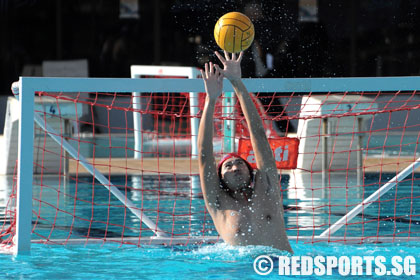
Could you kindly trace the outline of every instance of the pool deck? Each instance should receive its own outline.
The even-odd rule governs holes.
[[[151,174],[175,174],[194,175],[199,173],[198,168],[198,163],[197,159],[187,158],[172,158],[167,157],[163,158],[145,158],[141,159],[127,158],[102,158],[86,159],[91,163],[93,163],[97,170],[104,174],[120,175]],[[392,173],[396,173],[404,169],[416,160],[414,157],[384,158],[376,157],[369,157],[364,160],[363,172],[372,172],[376,173],[381,172]],[[89,173],[77,160],[69,160],[69,173],[72,174],[87,174]],[[282,172],[287,174],[291,170],[283,170]],[[420,168],[415,171],[416,173],[420,172]]]
[[[199,173],[198,168],[198,163],[197,159],[182,157],[161,157],[159,158],[145,158],[141,159],[127,158],[94,158],[96,159],[88,158],[88,162],[93,163],[97,170],[104,174],[120,175],[157,174],[174,174],[195,175]],[[409,157],[368,157],[363,160],[363,170],[367,173],[392,173],[396,174],[406,168],[416,160],[414,155]],[[69,159],[69,174],[90,174],[77,160]],[[289,174],[292,170],[283,170],[278,172]],[[0,145],[3,139],[3,135],[0,135]],[[414,173],[420,173],[420,168],[418,168]]]

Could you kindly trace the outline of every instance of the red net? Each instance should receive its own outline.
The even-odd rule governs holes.
[[[61,143],[56,143],[40,125],[35,125],[32,240],[64,244],[74,240],[85,242],[95,241],[137,245],[154,242],[151,236],[164,236],[167,244],[187,244],[206,236],[212,236],[214,242],[219,239],[210,217],[205,208],[198,177],[198,166],[193,149],[192,120],[199,120],[203,108],[204,94],[200,94],[197,113],[193,115],[188,93],[141,93],[140,109],[133,109],[135,101],[130,93],[62,93],[38,92],[36,100],[36,112],[53,130],[49,132],[59,137]],[[295,156],[294,163],[279,171],[287,231],[292,240],[302,240],[306,242],[355,240],[359,242],[374,238],[378,241],[418,240],[420,229],[420,201],[419,176],[414,168],[391,189],[363,210],[327,239],[319,239],[318,236],[419,157],[420,97],[417,92],[404,92],[334,93],[322,94],[304,93],[255,93],[253,98],[263,119],[269,140],[278,143],[281,152],[272,151],[279,163]],[[248,156],[252,155],[246,123],[236,100],[229,106],[222,97],[215,113],[215,154],[218,159],[227,151],[227,139],[246,150]],[[15,231],[15,184],[13,180],[4,209],[0,236],[3,244],[11,244]],[[83,164],[85,158],[94,169],[94,175],[101,173],[107,182],[94,177]],[[63,143],[67,141],[77,153],[76,157],[71,156]],[[140,129],[135,129],[133,118],[137,115],[141,117]],[[141,149],[135,147],[135,133],[141,140]],[[115,189],[122,195],[122,199],[116,198]]]

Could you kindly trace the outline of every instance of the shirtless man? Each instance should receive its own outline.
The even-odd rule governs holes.
[[[218,232],[225,242],[232,245],[258,245],[269,246],[293,253],[286,234],[284,222],[283,204],[280,192],[279,181],[274,157],[266,136],[261,118],[248,92],[241,79],[241,69],[240,64],[244,52],[239,53],[238,59],[233,53],[229,59],[229,54],[225,51],[225,58],[216,51],[215,54],[223,65],[223,69],[212,63],[205,64],[205,71],[201,71],[207,94],[198,134],[199,161],[200,179],[206,206],[212,218]],[[213,150],[213,116],[217,99],[222,93],[224,76],[230,81],[238,99],[249,128],[257,166],[254,171],[249,164],[237,154],[229,154],[216,166]]]

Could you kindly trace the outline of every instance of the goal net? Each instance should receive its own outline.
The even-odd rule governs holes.
[[[140,246],[144,244],[185,244],[221,241],[205,207],[198,177],[198,165],[191,119],[200,119],[204,103],[204,87],[201,79],[101,79],[21,78],[16,96],[20,101],[19,157],[12,178],[5,186],[7,196],[4,200],[0,237],[3,248],[14,248],[19,243],[33,242],[59,244],[105,242]],[[292,242],[394,242],[420,240],[420,196],[418,168],[420,127],[420,96],[417,91],[420,77],[406,78],[302,79],[244,79],[263,120],[277,162],[287,234]],[[229,83],[225,82],[224,95],[220,98],[215,115],[214,153],[217,159],[229,152],[239,152],[252,163],[253,153],[245,120]],[[141,126],[133,126],[135,115],[140,116]],[[135,143],[134,134],[140,135],[141,146]],[[191,102],[190,93],[195,92],[195,101]]]

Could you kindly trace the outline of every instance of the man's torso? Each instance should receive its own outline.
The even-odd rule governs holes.
[[[222,238],[228,243],[234,245],[259,245],[270,246],[278,249],[291,251],[291,249],[285,231],[283,212],[283,205],[281,199],[279,185],[274,186],[270,193],[266,185],[267,180],[261,180],[262,174],[257,174],[252,197],[247,201],[237,201],[226,199],[221,199],[221,210],[223,213],[216,226]]]

